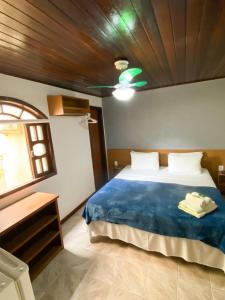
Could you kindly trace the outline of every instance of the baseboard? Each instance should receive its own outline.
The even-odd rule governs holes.
[[[68,220],[68,219],[78,211],[87,201],[95,192],[93,193],[80,204],[75,208],[67,215],[60,221],[62,225],[64,223]]]

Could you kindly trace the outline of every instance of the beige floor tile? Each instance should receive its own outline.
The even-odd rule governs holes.
[[[180,280],[181,279],[184,281],[189,282],[195,284],[196,282],[199,286],[201,284],[204,285],[209,285],[210,281],[209,272],[209,268],[197,264],[185,262],[181,262],[183,263],[179,263],[178,272]]]
[[[63,225],[63,230],[65,250],[58,255],[37,278],[33,283],[36,300],[104,300],[125,300],[123,299],[136,300],[212,300],[210,281],[213,288],[213,300],[225,300],[224,277],[221,272],[206,268],[195,264],[187,263],[179,259],[166,257],[160,254],[151,252],[147,252],[125,243],[104,238],[98,239],[97,243],[90,243],[88,228],[80,215],[76,214]]]
[[[125,247],[121,248],[120,253],[124,260],[129,261],[131,262],[136,261],[139,263],[143,263],[145,264],[149,262],[150,264],[151,257],[151,253],[138,248],[132,245],[129,245],[129,244]]]
[[[214,300],[224,300],[225,298],[225,291],[223,290],[216,289],[212,289],[213,299]]]
[[[34,292],[36,299],[41,299],[41,298],[44,294],[46,290],[47,284],[49,285],[47,286],[51,286],[52,283],[55,282],[60,275],[62,270],[62,265],[59,260],[60,260],[61,252],[56,258],[49,263],[49,264],[39,275],[32,283]]]
[[[135,262],[131,263],[121,259],[118,265],[115,282],[115,285],[119,288],[143,297],[145,292],[145,283],[148,273],[148,268]]]
[[[98,242],[92,243],[90,243],[89,248],[98,253],[101,254],[109,256],[115,256],[113,257],[121,256],[121,251],[124,247],[124,243],[123,243],[119,241],[112,240],[108,238],[100,238]]]
[[[166,268],[161,268],[163,267],[156,268],[156,266],[153,266],[149,271],[145,283],[145,292],[144,296],[146,299],[153,300],[165,300],[163,299],[172,300],[176,300],[177,290],[177,278],[178,280],[177,272],[171,272]]]
[[[178,283],[178,289],[177,296],[177,300],[212,300],[212,296],[211,289],[210,285],[204,284],[206,285],[197,285],[199,284],[194,285],[188,281],[184,280],[179,280]]]
[[[177,274],[178,266],[177,260],[173,258],[167,257],[159,253],[153,253],[151,254],[150,265],[150,269],[151,271],[151,268],[154,273],[156,269],[157,271],[157,272],[161,271],[161,276],[167,277],[169,273],[171,278],[171,276],[177,278]]]
[[[112,286],[109,291],[109,294],[107,300],[146,300],[144,298],[129,292],[120,289],[119,290],[117,286]]]
[[[215,269],[211,269],[210,272],[210,277],[211,283],[213,288],[225,290],[225,273],[223,271]]]
[[[74,294],[83,278],[82,277],[80,273],[79,275],[79,270],[77,270],[77,272],[73,274],[68,275],[61,273],[61,274],[53,284],[49,285],[47,291],[46,289],[44,296],[40,299],[43,300],[67,300],[72,299],[73,294]]]
[[[84,279],[84,280],[80,285],[77,290],[74,294],[70,299],[73,300],[107,300],[111,286],[105,282],[92,278],[88,277]]]
[[[85,276],[92,264],[93,260],[85,258],[80,257],[72,253],[67,250],[63,250],[47,267],[37,278],[33,283],[36,300],[40,299],[45,300],[49,299],[61,300],[65,299],[66,300],[70,299],[76,289]],[[41,290],[45,292],[40,293]]]
[[[117,276],[117,273],[120,267],[120,263],[115,257],[111,257],[109,260],[109,257],[104,255],[98,256],[90,268],[87,274],[87,276],[97,279],[101,280],[110,284],[114,284]]]

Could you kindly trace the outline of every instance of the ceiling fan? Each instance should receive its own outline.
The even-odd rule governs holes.
[[[119,83],[115,85],[111,86],[107,85],[97,86],[91,86],[88,88],[113,88],[115,89],[112,93],[115,98],[119,100],[129,100],[133,96],[135,92],[134,88],[138,88],[146,85],[148,81],[139,81],[132,83],[133,78],[138,75],[142,73],[142,69],[140,68],[131,68],[127,69],[129,63],[127,60],[123,59],[124,60],[119,60],[114,63],[117,70],[123,71],[122,72],[119,77]]]

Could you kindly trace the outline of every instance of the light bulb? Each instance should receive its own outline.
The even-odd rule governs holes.
[[[135,92],[135,90],[131,88],[119,88],[115,90],[112,93],[115,98],[119,100],[124,101],[128,100],[132,98]]]

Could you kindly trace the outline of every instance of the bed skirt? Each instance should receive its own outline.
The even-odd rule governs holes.
[[[105,236],[114,239],[120,240],[134,245],[142,249],[149,251],[153,251],[158,252],[166,256],[170,256],[179,257],[189,262],[192,262],[223,270],[225,273],[225,254],[221,251],[204,243],[200,241],[182,238],[172,237],[165,236],[148,232],[138,229],[130,227],[127,225],[122,225],[110,223],[103,221],[94,221],[89,224],[90,241],[93,241],[93,238],[99,236]]]

